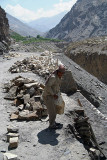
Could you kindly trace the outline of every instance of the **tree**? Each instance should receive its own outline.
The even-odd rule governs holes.
[[[41,38],[40,35],[37,35],[37,38]]]

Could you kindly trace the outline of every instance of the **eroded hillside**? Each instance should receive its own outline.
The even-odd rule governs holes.
[[[107,37],[101,37],[97,38],[89,39],[82,41],[78,42],[70,43],[65,52],[66,52],[66,55],[78,64],[87,71],[96,77],[101,81],[107,84]]]

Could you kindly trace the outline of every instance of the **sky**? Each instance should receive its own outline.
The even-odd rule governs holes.
[[[76,2],[78,0],[0,0],[0,5],[6,12],[15,17],[25,22],[29,22],[40,18],[43,17],[50,17],[58,14],[65,11],[69,11]]]

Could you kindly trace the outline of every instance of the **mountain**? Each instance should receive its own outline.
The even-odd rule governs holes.
[[[35,28],[41,31],[42,32],[47,32],[48,31],[57,25],[67,12],[63,12],[55,16],[50,17],[46,17],[35,20],[28,23],[27,24],[31,27],[35,29]]]
[[[40,32],[35,29],[32,28],[22,22],[16,18],[12,16],[7,13],[6,15],[9,21],[9,23],[10,29],[19,34],[23,36],[31,36],[36,37],[38,34],[42,34]]]
[[[9,25],[7,17],[6,19],[6,14],[5,10],[0,7],[0,55],[2,55],[4,51],[7,52],[9,51],[10,40],[9,31]]]
[[[90,0],[92,1],[86,0],[78,0],[75,5],[71,8],[70,12],[69,12],[64,16],[59,24],[54,28],[49,31],[46,36],[48,38],[54,38],[61,39],[69,41],[76,41],[84,39],[91,37],[93,37],[107,35],[107,0]]]

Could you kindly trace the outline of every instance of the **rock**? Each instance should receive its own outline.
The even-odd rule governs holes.
[[[41,83],[40,82],[40,87],[44,89],[45,87],[45,85]]]
[[[21,120],[29,120],[27,121],[33,120],[37,120],[38,118],[38,114],[37,116],[36,112],[30,112],[27,110],[23,110],[25,111],[22,111],[19,115],[18,119]]]
[[[90,151],[95,153],[96,149],[95,148],[91,148],[89,149]]]
[[[18,156],[14,154],[8,153],[4,153],[3,158],[3,160],[18,160]]]
[[[18,128],[15,126],[8,126],[7,129],[8,132],[17,133],[19,132],[19,128]]]
[[[22,78],[19,78],[14,81],[16,86],[22,86],[24,84],[25,80],[25,79],[21,77]]]
[[[27,117],[26,120],[37,120],[38,118],[38,114],[37,116],[36,112],[32,112],[34,113],[30,113]]]
[[[35,83],[24,84],[25,89],[26,88],[37,87],[38,87],[38,83],[37,82]]]
[[[24,104],[28,104],[26,103],[30,102],[30,96],[31,95],[27,94],[23,96],[24,100]]]
[[[29,111],[33,110],[33,108],[28,102],[25,106],[25,110],[29,110]]]
[[[17,90],[17,86],[12,86],[14,87],[11,87],[7,95],[4,97],[5,99],[14,100],[16,96]]]
[[[24,109],[24,104],[22,104],[18,106],[18,110],[21,111]]]
[[[20,98],[19,99],[23,98],[23,94],[18,94],[16,98]]]
[[[10,119],[11,120],[17,120],[18,119],[18,115],[13,113],[12,112]]]
[[[6,149],[2,149],[1,152],[5,153],[6,151]]]
[[[63,77],[62,76],[61,88],[61,92],[68,93],[72,93],[76,92],[77,88],[76,83],[74,80],[73,75],[72,77],[72,72],[70,71],[65,71],[65,73]]]
[[[37,111],[38,110],[42,111],[43,109],[42,105],[41,105],[40,101],[36,101],[38,102],[34,102],[33,105],[33,111]]]
[[[16,107],[24,103],[24,100],[22,99],[16,98],[18,99],[15,99],[14,103]]]
[[[26,93],[31,95],[29,96],[31,97],[35,95],[35,91],[34,87],[30,87],[32,88],[28,89]]]
[[[43,92],[43,88],[41,87],[39,87],[38,90],[41,94]]]
[[[19,137],[19,134],[17,133],[8,133],[7,136],[7,142],[9,142],[9,139],[15,137]]]
[[[23,110],[23,111],[19,113],[18,119],[21,120],[26,120],[27,115],[29,114],[29,110]]]
[[[9,92],[10,86],[11,88],[11,83],[5,83],[3,88],[7,91],[5,92]]]
[[[40,95],[36,95],[35,97],[34,95],[34,99],[37,103],[37,101],[40,101],[41,97]]]
[[[43,107],[42,114],[42,116],[47,116],[48,114],[48,112],[46,107],[47,106]],[[43,106],[43,105],[42,104],[42,106]]]
[[[17,148],[18,146],[18,137],[13,137],[9,139],[9,149]]]

